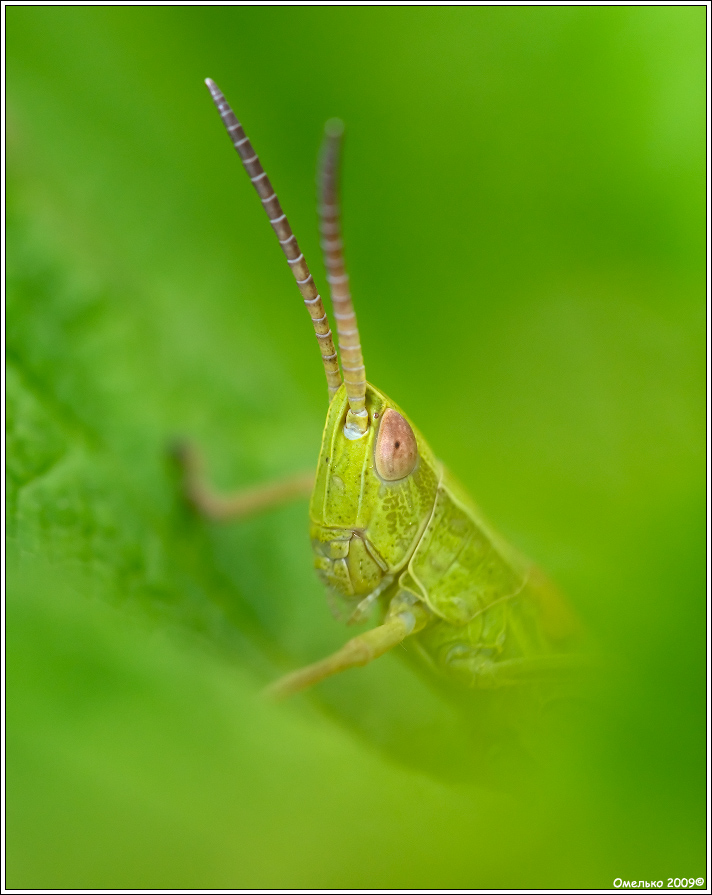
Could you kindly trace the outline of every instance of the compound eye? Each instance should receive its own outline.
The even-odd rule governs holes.
[[[395,481],[403,478],[410,474],[415,467],[418,456],[417,443],[412,429],[406,419],[396,411],[389,408],[385,412],[381,421],[375,451],[375,461],[376,469],[381,478],[387,481]]]

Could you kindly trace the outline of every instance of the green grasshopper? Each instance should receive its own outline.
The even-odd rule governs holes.
[[[490,689],[548,679],[573,664],[566,647],[577,632],[577,623],[561,597],[543,575],[491,529],[462,487],[437,458],[405,413],[384,393],[366,381],[362,351],[343,258],[338,197],[338,173],[343,126],[336,119],[327,123],[319,170],[319,211],[321,236],[341,355],[341,369],[327,315],[305,260],[269,180],[245,132],[215,82],[205,80],[233,144],[263,204],[312,319],[326,375],[330,400],[316,473],[228,497],[215,494],[205,482],[196,450],[184,446],[181,454],[186,494],[196,508],[212,518],[238,517],[310,490],[311,541],[317,573],[352,623],[367,619],[375,605],[380,608],[382,623],[352,639],[334,654],[285,676],[267,688],[275,698],[291,695],[348,668],[365,665],[407,639],[432,668],[474,689]]]

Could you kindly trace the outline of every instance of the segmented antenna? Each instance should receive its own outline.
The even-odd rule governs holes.
[[[336,351],[324,306],[289,223],[269,180],[240,123],[220,90],[212,79],[207,78],[205,82],[234,146],[253,185],[259,196],[291,269],[310,315],[319,345],[328,384],[330,401],[342,382]]]
[[[356,318],[350,293],[349,280],[345,267],[341,234],[339,199],[339,173],[341,149],[344,126],[340,119],[331,119],[326,123],[318,174],[318,207],[321,242],[334,311],[343,372],[350,410],[345,428],[357,437],[367,430],[369,421],[365,405],[366,383],[365,369]]]

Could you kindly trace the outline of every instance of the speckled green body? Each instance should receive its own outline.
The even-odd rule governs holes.
[[[530,565],[488,527],[467,495],[438,460],[414,426],[419,458],[413,472],[400,481],[384,481],[377,472],[374,456],[379,423],[388,407],[406,416],[387,396],[369,384],[365,403],[372,423],[364,437],[351,441],[343,432],[348,406],[343,386],[331,402],[323,435],[315,486],[310,505],[311,535],[317,571],[331,595],[354,621],[363,618],[373,603],[379,602],[384,613],[394,600],[417,606],[424,621],[408,642],[416,641],[422,657],[436,668],[460,679],[467,686],[488,688],[517,682],[549,668],[557,650],[555,633],[567,632],[554,616]]]

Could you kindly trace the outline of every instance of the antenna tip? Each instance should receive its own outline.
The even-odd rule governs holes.
[[[220,94],[220,91],[215,82],[210,78],[205,78],[204,81],[210,92],[213,97]]]
[[[340,118],[334,117],[326,121],[324,128],[326,135],[331,138],[339,138],[343,136],[345,128],[344,122]]]

